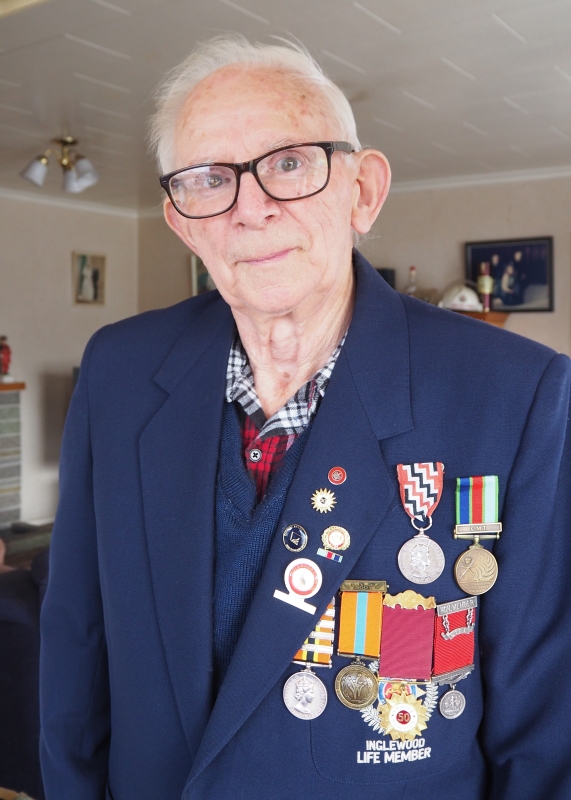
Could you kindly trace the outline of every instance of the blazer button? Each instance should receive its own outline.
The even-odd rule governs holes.
[[[249,451],[248,456],[249,460],[254,463],[256,463],[260,461],[262,457],[262,453],[261,450],[254,448]]]

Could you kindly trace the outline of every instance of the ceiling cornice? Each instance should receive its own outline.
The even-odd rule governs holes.
[[[76,211],[85,211],[89,212],[133,219],[138,219],[141,213],[135,209],[85,201],[80,201],[48,195],[42,195],[32,192],[16,190],[0,187],[0,198],[3,198],[20,202],[34,203]]]
[[[417,181],[408,181],[394,182],[391,186],[391,193],[401,193],[427,190],[444,189],[528,181],[571,177],[571,164],[559,167],[541,168],[516,171],[505,171],[493,173],[475,174],[443,178],[425,179]]]

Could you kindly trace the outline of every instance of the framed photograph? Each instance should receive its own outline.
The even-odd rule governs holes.
[[[553,311],[553,237],[543,237],[483,242],[473,242],[465,244],[466,264],[466,277],[477,284],[480,274],[489,274],[494,282],[490,306],[492,310],[510,312],[542,312]]]
[[[214,282],[203,262],[198,256],[193,253],[190,257],[191,283],[191,296],[195,296],[212,290],[216,289]]]
[[[75,304],[88,305],[102,305],[105,301],[105,280],[106,256],[100,255],[73,252],[72,257],[72,279],[73,299]]]

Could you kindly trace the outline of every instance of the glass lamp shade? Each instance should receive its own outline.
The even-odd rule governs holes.
[[[21,176],[37,186],[42,187],[46,177],[48,169],[48,159],[44,156],[37,156],[32,160],[20,174]]]
[[[77,182],[81,187],[80,192],[96,184],[99,180],[99,176],[93,165],[89,159],[79,155],[75,163],[75,169],[77,176]]]
[[[84,190],[79,180],[75,167],[68,167],[64,169],[63,189],[69,193],[78,193]]]

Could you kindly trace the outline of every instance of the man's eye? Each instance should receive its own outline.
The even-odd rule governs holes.
[[[204,181],[202,183],[201,188],[212,189],[221,187],[224,183],[224,179],[219,175],[210,175],[205,177]]]
[[[290,172],[294,171],[299,168],[302,164],[300,160],[292,156],[281,159],[276,165],[276,169],[283,172]]]

